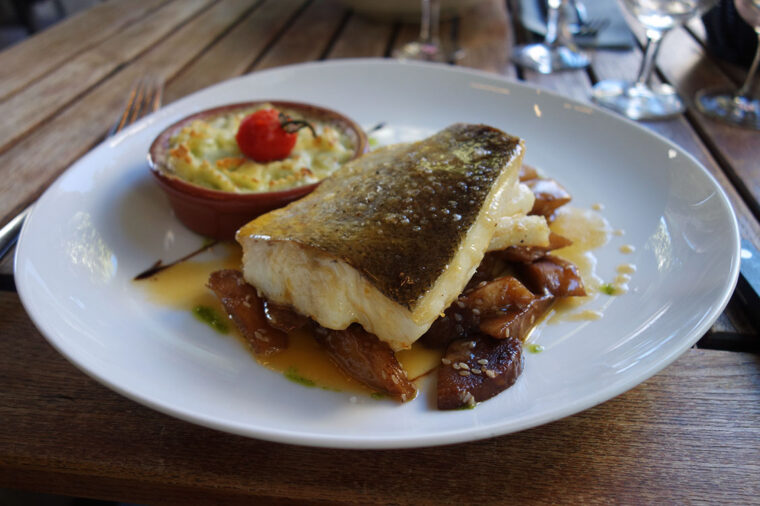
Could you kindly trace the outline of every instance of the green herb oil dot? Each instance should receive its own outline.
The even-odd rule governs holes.
[[[315,387],[316,383],[313,381],[300,375],[294,367],[290,367],[283,373],[287,379],[304,386],[311,387]]]
[[[205,323],[220,333],[228,333],[229,329],[228,325],[225,319],[212,308],[204,305],[200,305],[193,308],[192,312],[196,318]]]

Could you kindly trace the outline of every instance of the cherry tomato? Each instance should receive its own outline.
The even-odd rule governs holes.
[[[245,155],[258,162],[267,162],[284,159],[290,154],[297,140],[297,133],[290,133],[284,129],[279,112],[273,109],[264,109],[255,112],[242,121],[236,135],[238,146]]]

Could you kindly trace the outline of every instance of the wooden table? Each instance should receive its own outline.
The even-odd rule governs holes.
[[[14,290],[11,261],[6,258],[0,267],[0,487],[144,503],[250,502],[253,498],[275,503],[424,503],[565,502],[682,503],[695,501],[757,503],[760,492],[760,339],[753,321],[760,308],[747,306],[737,295],[708,334],[671,366],[640,386],[604,404],[563,420],[509,436],[445,447],[397,451],[353,451],[304,448],[242,438],[181,422],[129,401],[80,373],[48,345],[27,317]],[[129,86],[140,74],[158,74],[166,80],[165,103],[223,79],[275,66],[313,60],[353,57],[388,57],[392,49],[415,37],[417,26],[364,18],[329,0],[111,0],[0,53],[0,225],[33,201],[58,174],[101,140],[123,104]],[[511,44],[526,35],[514,27],[504,1],[488,0],[442,26],[468,53],[459,64],[539,85],[585,102],[594,81],[634,73],[642,52],[594,51],[592,69],[545,76],[513,67],[508,61]],[[738,215],[742,236],[760,250],[760,134],[714,123],[690,109],[684,116],[646,126],[676,142],[699,159],[724,187]],[[696,22],[668,37],[659,59],[660,75],[689,97],[702,86],[736,83],[743,72],[705,56],[701,26]]]

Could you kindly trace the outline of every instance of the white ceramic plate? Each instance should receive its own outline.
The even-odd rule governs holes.
[[[357,60],[291,66],[260,72],[214,86],[172,104],[97,147],[70,168],[40,199],[21,233],[16,260],[16,281],[21,300],[39,329],[62,354],[88,374],[131,399],[184,420],[246,436],[305,445],[354,448],[395,448],[453,443],[509,433],[570,415],[620,394],[661,370],[703,335],[727,303],[738,274],[739,235],[733,212],[723,192],[706,170],[680,148],[630,122],[547,92],[503,80],[494,75],[443,66],[408,64],[377,60]],[[235,339],[224,339],[187,313],[152,304],[131,278],[157,258],[170,259],[197,247],[201,240],[174,220],[165,198],[148,173],[145,152],[163,127],[192,112],[221,104],[263,98],[311,102],[341,111],[367,128],[384,120],[389,126],[385,140],[423,136],[458,121],[488,123],[527,139],[526,160],[559,179],[573,193],[575,206],[587,208],[600,201],[612,226],[626,231],[598,252],[600,277],[611,280],[619,263],[630,262],[639,266],[627,294],[612,298],[602,320],[548,325],[540,335],[545,352],[526,355],[525,371],[513,388],[469,411],[439,412],[431,408],[433,395],[425,394],[407,405],[361,398],[351,403],[351,394],[304,388],[258,365]],[[635,245],[635,252],[624,256],[618,249],[623,244]]]

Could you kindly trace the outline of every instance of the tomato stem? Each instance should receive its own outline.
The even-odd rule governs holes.
[[[315,130],[311,124],[304,120],[295,120],[290,118],[286,115],[280,111],[279,118],[281,126],[287,133],[295,133],[301,129],[305,127],[310,129],[314,138],[318,137]]]

